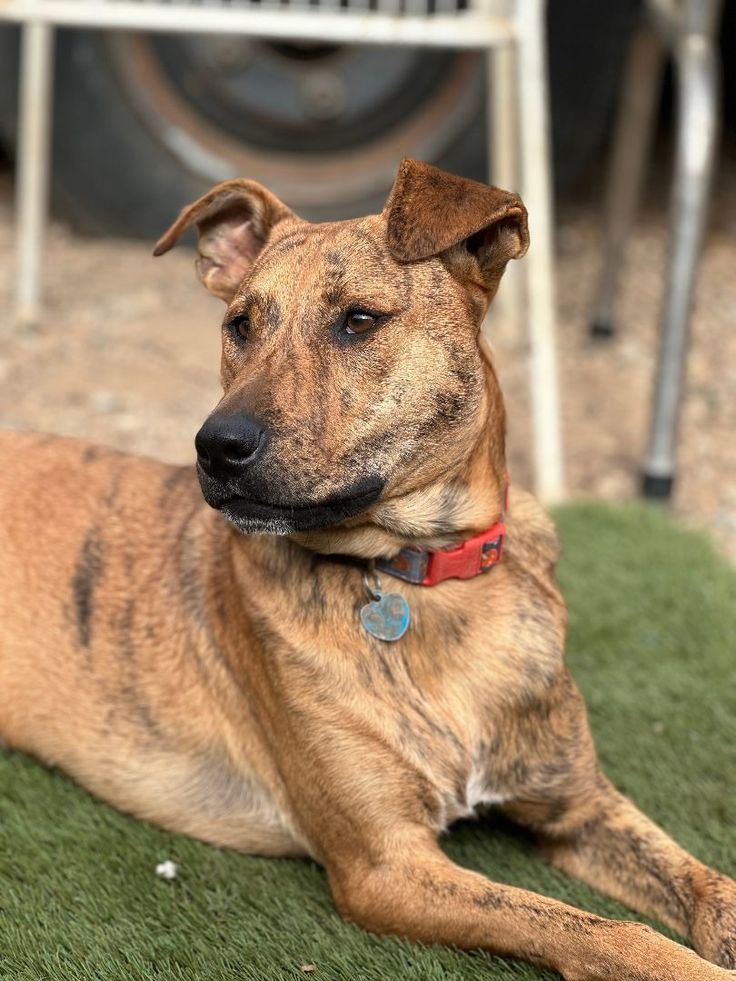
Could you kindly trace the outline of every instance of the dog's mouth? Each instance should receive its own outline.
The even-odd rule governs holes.
[[[379,478],[371,477],[361,479],[339,494],[331,496],[318,502],[286,504],[266,503],[238,494],[222,498],[215,497],[203,486],[203,491],[208,504],[221,512],[228,521],[244,534],[260,533],[282,535],[325,528],[338,524],[367,510],[380,496],[385,482]]]

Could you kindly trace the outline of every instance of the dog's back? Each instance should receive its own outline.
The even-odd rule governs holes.
[[[244,730],[252,698],[235,679],[221,632],[224,621],[236,627],[237,648],[256,649],[239,601],[231,614],[224,615],[221,582],[229,577],[226,521],[203,503],[193,467],[173,467],[78,440],[38,434],[2,432],[0,438],[0,741],[64,769],[90,790],[121,809],[173,829],[223,846],[271,854],[304,854],[308,847],[286,815],[269,758],[252,720]]]
[[[145,659],[159,648],[165,657],[172,647],[163,638],[136,645],[137,634],[145,628],[147,593],[168,588],[172,547],[167,547],[166,538],[173,540],[186,515],[201,504],[195,477],[186,471],[75,440],[36,434],[4,433],[0,436],[0,692],[0,736],[12,745],[64,766],[85,782],[100,768],[87,748],[83,774],[79,772],[80,745],[101,747],[103,739],[108,760],[115,757],[115,739],[146,728],[145,688],[150,669]]]

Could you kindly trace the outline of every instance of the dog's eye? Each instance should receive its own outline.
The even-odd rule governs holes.
[[[365,333],[375,326],[379,318],[369,313],[362,311],[352,311],[347,314],[345,321],[345,331],[349,334],[360,334]]]
[[[236,340],[246,340],[250,326],[250,322],[249,318],[246,314],[242,314],[236,316],[229,321],[228,325],[228,329]]]

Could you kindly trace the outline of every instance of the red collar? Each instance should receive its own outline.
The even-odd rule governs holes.
[[[430,587],[450,578],[468,579],[487,572],[501,560],[506,534],[505,514],[508,506],[508,483],[507,479],[503,512],[499,520],[490,528],[452,548],[437,550],[431,550],[409,547],[403,549],[391,559],[380,559],[376,561],[376,569],[411,583]]]

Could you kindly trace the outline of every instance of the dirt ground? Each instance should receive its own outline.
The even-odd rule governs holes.
[[[16,327],[13,316],[12,186],[9,173],[0,179],[0,426],[82,435],[121,448],[176,462],[193,460],[193,435],[219,396],[218,368],[221,303],[209,297],[194,279],[191,252],[183,248],[154,261],[148,243],[80,239],[58,224],[51,227],[46,254],[46,314],[42,324],[33,330]],[[558,215],[559,341],[567,486],[571,496],[618,500],[636,496],[646,441],[657,340],[667,222],[666,179],[653,180],[631,240],[618,316],[619,332],[613,341],[591,342],[585,328],[598,264],[600,181],[594,181],[578,202],[561,204]],[[736,558],[736,151],[725,151],[717,177],[714,204],[698,285],[680,437],[680,466],[672,509],[690,524],[707,528],[723,553]],[[493,339],[509,412],[509,463],[514,482],[531,485],[527,343],[517,334],[501,329]]]

